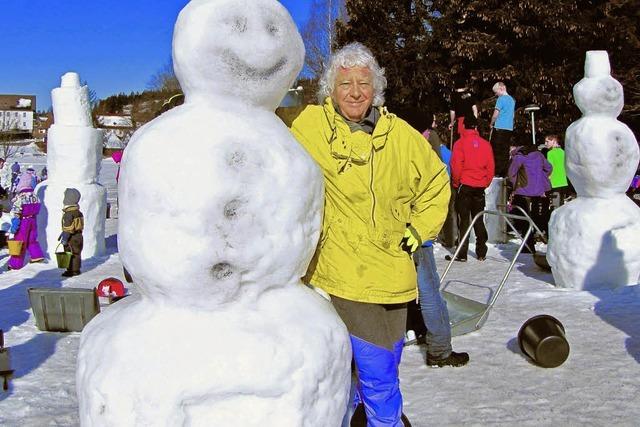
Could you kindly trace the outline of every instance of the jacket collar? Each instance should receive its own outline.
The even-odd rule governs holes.
[[[346,120],[336,110],[330,97],[326,97],[323,107],[326,120],[325,124],[330,132],[328,142],[330,146],[332,156],[336,159],[339,173],[343,171],[348,163],[365,164],[369,162],[372,149],[379,150],[386,144],[387,138],[395,123],[396,116],[388,112],[385,107],[377,107],[376,113],[371,112],[365,120],[375,120],[375,125],[369,135],[362,130],[352,131]]]

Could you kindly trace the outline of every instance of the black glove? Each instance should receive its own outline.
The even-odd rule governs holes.
[[[421,239],[417,232],[414,228],[409,225],[405,231],[404,237],[402,239],[400,243],[401,249],[408,253],[410,257],[418,248],[422,243]]]

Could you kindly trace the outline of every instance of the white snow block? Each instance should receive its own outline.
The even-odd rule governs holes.
[[[161,298],[151,299],[134,295],[120,301],[95,318],[84,329],[81,338],[76,379],[80,409],[80,421],[83,426],[129,426],[138,425],[161,426],[339,426],[346,407],[350,382],[350,345],[345,341],[346,329],[329,303],[313,291],[301,285],[272,290],[255,304],[245,305],[238,301],[212,310],[200,310],[162,302]],[[203,295],[213,290],[201,288]]]
[[[101,185],[96,183],[90,184],[68,185],[47,180],[38,185],[35,191],[42,203],[41,211],[38,216],[39,243],[50,259],[55,259],[56,248],[59,243],[58,238],[62,231],[61,226],[64,192],[66,188],[76,188],[81,194],[79,206],[84,217],[83,248],[80,258],[85,259],[97,256],[101,256],[106,253],[105,234],[106,202],[106,189]]]
[[[506,205],[506,195],[505,178],[498,177],[494,177],[490,186],[485,191],[485,209],[487,210],[504,211],[504,208],[498,206],[501,205]],[[484,220],[488,235],[488,241],[492,243],[504,243],[508,241],[508,235],[506,234],[507,226],[505,219],[502,217],[494,215],[485,215]],[[464,230],[460,232],[464,233]]]
[[[92,126],[91,109],[88,92],[88,87],[80,85],[79,74],[72,72],[68,72],[61,77],[61,87],[53,89],[51,94],[55,123],[61,126],[80,126],[78,127]]]
[[[553,275],[557,286],[582,290],[609,289],[640,283],[640,246],[638,238],[640,234],[640,210],[625,194],[610,198],[598,198],[580,197],[554,211],[549,224],[550,236],[547,248],[547,260],[552,269]]]
[[[61,126],[56,123],[48,130],[48,152],[47,159],[48,179],[57,182],[66,183],[70,185],[95,183],[99,174],[101,165],[102,141],[103,131],[90,127]]]

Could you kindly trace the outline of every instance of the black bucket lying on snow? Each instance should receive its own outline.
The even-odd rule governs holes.
[[[518,340],[519,346],[523,353],[532,359],[535,364],[547,368],[553,368],[561,365],[567,359],[570,350],[568,342],[565,337],[564,328],[562,324],[555,318],[549,315],[543,314],[528,319],[522,326],[518,334]]]

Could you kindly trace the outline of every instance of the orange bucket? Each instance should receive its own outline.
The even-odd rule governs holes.
[[[21,254],[23,242],[18,240],[8,240],[7,242],[9,253],[12,256],[18,256]]]

